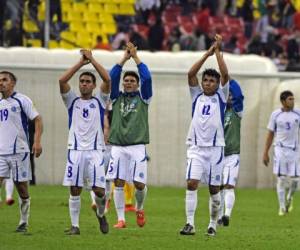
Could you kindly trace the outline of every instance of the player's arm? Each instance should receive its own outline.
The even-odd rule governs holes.
[[[142,63],[140,59],[137,54],[137,47],[135,47],[132,43],[128,43],[128,48],[130,52],[130,54],[132,58],[135,62],[138,68],[138,70],[141,80],[140,78],[141,86],[141,95],[143,99],[143,100],[147,101],[148,100],[152,97],[152,79],[151,74],[146,64]]]
[[[70,86],[68,82],[77,71],[83,66],[91,62],[83,55],[82,55],[79,62],[78,62],[64,73],[60,78],[59,80],[60,88],[60,92],[63,94],[69,92],[70,88]]]
[[[272,144],[274,136],[274,132],[270,130],[268,130],[268,132],[265,145],[263,156],[263,162],[265,166],[268,166],[270,160],[269,157],[269,150]]]
[[[201,58],[201,59],[196,62],[190,69],[188,73],[188,82],[189,86],[193,87],[198,86],[199,86],[198,77],[197,79],[197,74],[208,57],[212,56],[214,53],[215,48],[215,44],[213,44],[205,53]]]
[[[103,81],[100,87],[102,93],[109,94],[110,92],[111,86],[111,82],[109,74],[107,72],[103,66],[97,62],[93,56],[91,51],[89,50],[82,50],[82,53],[85,58],[87,58],[96,70],[100,76]]]
[[[32,148],[32,153],[36,156],[34,157],[39,157],[41,154],[42,153],[41,138],[43,130],[43,126],[42,119],[40,115],[38,115],[33,119],[35,128],[34,139],[33,145]]]
[[[126,47],[124,51],[123,57],[121,58],[120,62],[113,67],[110,72],[111,84],[111,94],[110,96],[111,100],[115,100],[119,95],[119,89],[120,79],[122,71],[122,68],[127,61],[131,58],[130,52]]]
[[[215,45],[215,53],[216,57],[220,72],[221,76],[221,85],[224,86],[229,80],[229,75],[227,67],[223,57],[223,55],[221,52],[222,39],[221,35],[216,34],[215,39],[216,40]]]

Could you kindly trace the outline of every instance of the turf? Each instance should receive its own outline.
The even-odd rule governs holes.
[[[144,228],[138,228],[135,222],[135,214],[131,212],[126,214],[127,224],[127,229],[118,230],[111,228],[116,221],[115,210],[111,209],[108,214],[108,220],[111,226],[109,234],[103,235],[99,232],[97,220],[93,212],[90,208],[90,198],[87,192],[83,192],[82,199],[80,223],[81,236],[65,236],[63,231],[71,225],[68,212],[68,191],[65,187],[53,186],[39,186],[30,188],[31,196],[31,212],[29,233],[23,234],[14,232],[19,219],[18,205],[14,204],[11,208],[4,204],[0,208],[0,250],[23,249],[53,249],[57,250],[62,249],[151,249],[244,249],[300,249],[300,210],[299,193],[294,196],[294,210],[288,215],[281,217],[277,216],[277,200],[275,190],[263,190],[243,189],[237,191],[236,203],[229,227],[219,227],[216,237],[210,238],[204,235],[208,224],[208,194],[206,188],[201,188],[198,194],[198,206],[196,216],[196,236],[179,236],[179,231],[185,223],[184,200],[185,190],[181,188],[163,188],[149,187],[145,209],[147,217],[147,223]]]

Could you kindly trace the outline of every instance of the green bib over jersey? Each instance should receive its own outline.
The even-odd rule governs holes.
[[[225,118],[224,122],[225,122],[224,126],[225,140],[225,156],[231,155],[234,154],[239,154],[240,152],[240,136],[241,118],[231,109],[227,109],[225,113]]]
[[[122,93],[113,104],[113,112],[109,138],[109,143],[116,145],[127,146],[125,145],[148,144],[149,142],[149,137],[148,114],[148,105],[141,98],[139,94],[134,96],[127,95]]]

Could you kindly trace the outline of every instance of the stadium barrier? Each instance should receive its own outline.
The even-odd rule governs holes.
[[[157,186],[185,186],[186,150],[185,141],[191,118],[191,102],[187,82],[187,70],[204,52],[185,52],[175,53],[161,52],[153,53],[140,51],[139,56],[149,67],[152,73],[154,94],[150,108],[149,116],[151,142],[147,147],[148,154],[151,158],[148,170],[148,183]],[[42,156],[37,160],[36,175],[38,183],[47,184],[58,184],[62,183],[66,161],[66,150],[68,129],[67,112],[59,93],[58,79],[64,71],[79,60],[79,50],[68,51],[60,49],[49,50],[38,48],[0,48],[0,69],[13,71],[18,79],[16,89],[30,97],[34,102],[42,116],[44,121],[43,152]],[[300,78],[300,74],[294,73],[278,73],[276,67],[269,59],[253,55],[239,55],[223,54],[231,76],[239,81],[245,96],[245,109],[242,123],[241,140],[241,163],[239,181],[238,186],[243,187],[254,187],[261,188],[274,186],[274,178],[272,174],[272,165],[267,168],[262,165],[262,153],[267,132],[266,128],[270,114],[275,108],[280,107],[279,95],[282,90],[289,89],[295,92],[296,106],[300,107],[300,91],[298,80],[291,80]],[[109,70],[121,57],[124,52],[93,51],[95,58]],[[210,57],[202,68],[217,67],[216,57]],[[78,93],[78,73],[69,81],[73,88]],[[134,62],[130,61],[123,70],[136,69]],[[91,66],[87,65],[80,70],[92,70]]]

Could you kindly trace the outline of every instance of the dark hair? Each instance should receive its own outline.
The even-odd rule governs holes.
[[[282,92],[281,91],[280,97],[280,101],[285,101],[289,96],[293,96],[293,93],[291,91],[287,90]]]
[[[1,71],[0,74],[8,74],[11,80],[15,82],[16,84],[17,80],[16,76],[12,73],[8,71]]]
[[[124,74],[123,79],[124,81],[124,78],[128,76],[133,76],[136,80],[138,84],[139,82],[139,76],[136,72],[132,71],[126,71]]]
[[[90,76],[92,79],[93,83],[96,83],[96,78],[94,74],[90,72],[84,72],[80,74],[79,78],[80,78],[84,75]]]
[[[205,75],[211,76],[215,78],[216,78],[218,84],[220,80],[220,75],[215,69],[209,68],[210,69],[205,69],[202,74],[202,80],[203,80]]]

